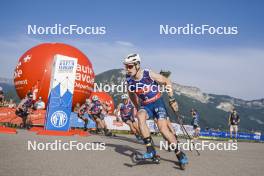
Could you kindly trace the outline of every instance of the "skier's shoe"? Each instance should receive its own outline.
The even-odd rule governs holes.
[[[155,157],[156,155],[156,151],[154,150],[151,152],[147,152],[143,154],[143,159],[151,159]]]
[[[104,134],[106,135],[104,136],[112,136],[114,135],[110,132],[108,132]]]
[[[137,152],[133,153],[133,162],[140,163],[138,162],[146,161],[150,161],[156,164],[159,164],[160,162],[160,156],[158,155],[156,155],[156,151],[154,151],[150,153],[145,153]]]
[[[137,162],[149,160],[154,163],[157,164],[161,163],[160,162],[160,156],[156,154],[156,151],[154,150],[151,152],[147,152],[143,154],[137,155],[136,153],[135,158],[135,159]]]
[[[182,170],[185,170],[185,168],[188,163],[188,159],[186,155],[182,152],[178,155],[177,156],[179,163],[179,165]]]
[[[105,129],[104,132],[105,136],[113,136],[112,132],[107,129]]]
[[[136,139],[139,141],[143,140],[142,139],[142,137],[140,135],[136,134],[135,135]]]

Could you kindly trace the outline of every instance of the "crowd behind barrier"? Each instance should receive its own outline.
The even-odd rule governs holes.
[[[17,125],[21,125],[22,121],[20,117],[16,116],[15,112],[15,108],[1,107],[0,110],[0,123],[9,123]],[[117,121],[115,116],[106,116],[105,119],[108,129],[112,130],[123,131],[130,131],[130,129],[128,125],[123,122]],[[43,126],[45,123],[45,119],[46,111],[44,110],[36,110],[29,116],[31,124],[34,125]],[[200,136],[207,138],[230,138],[230,134],[229,132],[219,131],[205,130],[201,129]],[[264,136],[259,133],[252,133],[238,132],[238,139],[248,140],[253,141],[264,141]],[[72,112],[71,114],[70,121],[70,126],[73,127],[77,128],[81,128],[85,125],[84,124],[83,120],[79,119],[76,112]],[[153,120],[147,120],[147,124],[149,128],[152,133],[159,133],[159,131],[156,124],[155,124]],[[172,123],[172,125],[177,135],[184,135],[180,125],[176,123]],[[92,129],[96,128],[96,123],[90,118],[88,114],[86,114],[83,116],[89,119],[88,128],[92,128]],[[184,125],[184,126],[189,134],[192,135],[194,131],[192,126],[190,125]]]

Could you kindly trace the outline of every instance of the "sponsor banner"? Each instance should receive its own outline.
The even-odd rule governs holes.
[[[74,88],[75,78],[77,66],[77,59],[66,56],[60,55],[55,55],[54,58],[52,73],[51,77],[50,90],[47,109],[46,117],[45,130],[51,130],[68,131],[70,126],[70,118],[72,105],[72,101]]]
[[[84,121],[82,119],[78,118],[77,113],[73,112],[72,111],[70,118],[70,126],[72,127],[83,128],[84,126]],[[88,114],[85,114],[83,117],[88,119],[88,123],[87,128],[96,128],[96,123],[92,120]]]
[[[263,142],[264,140],[264,135],[261,135],[260,140],[261,141]]]
[[[128,125],[127,125],[123,122],[117,122],[115,116],[108,116],[104,118],[106,119],[105,120],[108,128],[112,130],[122,130],[129,131],[130,129]],[[207,131],[201,130],[200,135],[201,136],[212,138],[229,138],[230,136],[229,132],[224,132],[220,131],[220,132],[211,131]],[[253,134],[240,132],[239,131],[238,136],[239,139],[264,141],[264,135],[258,134]],[[159,131],[156,124],[155,124],[153,120],[147,120],[147,124],[151,132],[159,132]],[[180,125],[176,123],[172,123],[172,125],[177,135],[181,135],[185,134],[182,130],[181,126]],[[192,136],[194,132],[193,127],[194,126],[188,125],[184,125],[185,128],[189,135]]]
[[[185,134],[182,130],[182,129],[180,125],[176,123],[171,123],[173,128],[174,128],[174,132],[175,131],[177,135],[181,135]],[[190,125],[184,125],[185,128],[188,133],[188,134],[192,136],[194,132],[193,127]]]
[[[128,125],[123,122],[118,122],[116,121],[116,117],[114,116],[106,116],[105,119],[106,124],[108,129],[115,130],[126,131],[130,131],[130,129]]]
[[[230,132],[226,132],[218,131],[217,132],[213,131],[206,131],[203,130],[200,132],[200,136],[215,138],[230,138]],[[257,141],[261,140],[262,137],[263,139],[263,135],[259,134],[248,133],[238,132],[238,139],[251,140],[259,140]]]
[[[156,124],[153,120],[147,120],[147,122],[146,122],[148,127],[149,127],[150,132],[158,132],[158,128]]]
[[[105,121],[106,123],[108,128],[112,130],[119,130],[130,131],[130,129],[128,125],[123,122],[117,122],[115,116],[107,116],[105,117]],[[147,120],[147,124],[150,130],[150,132],[159,132],[158,128],[156,124],[153,120]],[[181,131],[180,125],[176,123],[172,123],[172,125],[177,135],[178,134],[183,134],[182,129]],[[189,125],[184,125],[189,134],[192,135],[193,133],[193,127]],[[137,120],[136,118],[135,120]]]

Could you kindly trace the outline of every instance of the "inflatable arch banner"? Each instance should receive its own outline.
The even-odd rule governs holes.
[[[54,60],[51,78],[49,95],[46,115],[45,130],[49,130],[68,131],[70,127],[70,118],[72,106],[73,92],[77,66],[77,60],[78,59],[58,54],[54,56]]]

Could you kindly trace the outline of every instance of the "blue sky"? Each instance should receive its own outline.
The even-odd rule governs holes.
[[[137,52],[142,56],[143,66],[152,68],[157,71],[161,69],[168,69],[173,72],[172,79],[181,84],[196,86],[209,93],[225,94],[246,99],[264,98],[264,92],[261,88],[264,84],[263,78],[264,72],[262,68],[264,64],[264,36],[263,32],[264,26],[264,3],[260,1],[243,0],[239,1],[230,0],[216,1],[207,0],[195,1],[125,1],[84,1],[1,1],[0,10],[0,58],[2,62],[0,70],[0,77],[12,77],[12,73],[18,59],[26,50],[37,44],[44,42],[62,42],[70,44],[82,50],[92,60],[96,74],[112,68],[122,68],[121,59],[131,52]],[[56,23],[64,25],[75,24],[82,26],[106,26],[108,34],[99,36],[84,35],[78,36],[74,35],[70,36],[64,35],[57,36],[47,35],[27,35],[27,24],[33,24],[44,26],[50,26]],[[159,24],[168,24],[174,26],[183,26],[187,24],[201,25],[206,24],[214,26],[237,26],[239,30],[239,35],[228,36],[206,35],[201,36],[193,35],[173,35],[165,36],[159,35]]]

